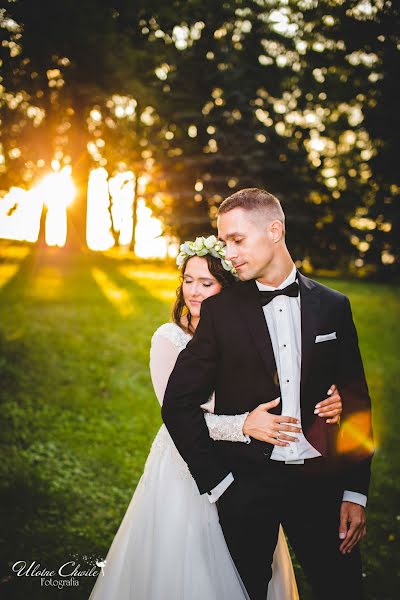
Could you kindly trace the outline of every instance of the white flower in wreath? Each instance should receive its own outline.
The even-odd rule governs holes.
[[[230,271],[234,273],[236,272],[231,261],[229,261],[223,258],[221,258],[221,262],[224,269],[228,271]]]
[[[222,265],[225,270],[230,271],[233,275],[237,276],[236,271],[231,261],[226,260],[226,248],[223,242],[217,239],[215,235],[211,235],[206,238],[204,237],[198,237],[193,241],[187,241],[180,245],[180,252],[176,259],[176,263],[179,268],[182,267],[186,259],[196,255],[200,257],[206,256],[208,254],[220,260]]]
[[[181,252],[182,253],[179,253],[176,259],[176,263],[179,269],[184,263],[185,259],[187,255],[185,253]]]
[[[190,256],[194,256],[195,252],[192,246],[193,246],[193,243],[189,241],[188,241],[180,245],[180,252]]]
[[[217,258],[221,258],[221,254],[214,248],[210,248],[208,252],[214,257]]]
[[[204,238],[200,237],[197,237],[194,242],[193,245],[193,250],[197,253],[203,249],[204,245]]]
[[[218,241],[215,235],[212,235],[204,239],[204,246],[208,249],[215,248]]]

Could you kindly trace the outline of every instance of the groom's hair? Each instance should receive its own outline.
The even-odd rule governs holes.
[[[270,222],[276,220],[282,221],[284,231],[285,229],[285,216],[280,201],[273,195],[265,190],[257,188],[246,188],[236,192],[224,200],[219,207],[218,211],[218,215],[226,213],[236,208],[240,208],[246,211],[252,211],[260,213]]]

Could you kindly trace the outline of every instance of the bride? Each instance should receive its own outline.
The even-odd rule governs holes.
[[[186,464],[176,449],[164,425],[162,425],[153,443],[141,478],[106,558],[104,574],[100,573],[90,596],[90,600],[243,600],[249,598],[227,548],[219,522],[217,508],[205,495],[200,495]],[[150,354],[150,371],[155,392],[161,405],[169,377],[178,355],[191,338],[200,319],[200,307],[203,300],[220,292],[222,288],[235,283],[232,265],[224,260],[224,249],[214,236],[183,244],[187,256],[184,261],[177,261],[182,270],[182,278],[173,312],[173,322],[162,324],[153,335]],[[298,594],[293,569],[285,538],[281,528],[273,560],[273,575],[268,588],[268,600],[297,600]],[[213,415],[213,396],[203,407],[210,437],[216,440],[228,440],[234,443],[247,443],[251,440],[242,431],[248,413],[237,415]],[[330,398],[321,403],[319,415],[336,424],[341,411],[341,399],[333,385]],[[277,444],[286,445],[291,438],[282,433]]]

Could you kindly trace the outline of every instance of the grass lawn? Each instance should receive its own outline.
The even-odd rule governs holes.
[[[80,587],[59,590],[40,586],[40,577],[10,578],[12,564],[19,560],[40,563],[42,568],[55,569],[68,560],[76,560],[84,570],[97,558],[104,558],[140,477],[151,442],[161,422],[159,406],[152,389],[148,368],[150,337],[158,325],[168,320],[177,282],[175,269],[156,262],[131,261],[116,255],[73,254],[54,249],[27,251],[25,247],[0,242],[0,473],[1,547],[0,596],[11,598],[72,598],[79,600],[87,598],[94,583],[93,576],[79,577]],[[367,600],[392,600],[398,587],[399,567],[397,546],[400,520],[398,443],[400,424],[400,409],[397,405],[399,333],[399,292],[393,287],[361,282],[331,280],[323,282],[350,295],[374,406],[374,425],[379,448],[374,461],[373,478],[368,507],[369,530],[367,540],[363,543]],[[301,600],[311,598],[299,572]]]

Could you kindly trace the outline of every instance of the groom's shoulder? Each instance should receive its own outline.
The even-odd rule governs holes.
[[[212,296],[203,301],[203,304],[205,304],[212,309],[218,310],[227,306],[227,305],[231,304],[233,300],[237,298],[238,293],[244,286],[249,285],[249,282],[238,281],[222,289],[220,293]]]
[[[321,295],[326,298],[342,302],[347,299],[347,296],[335,289],[321,283],[305,276],[300,274],[303,283],[308,289],[317,291]]]

